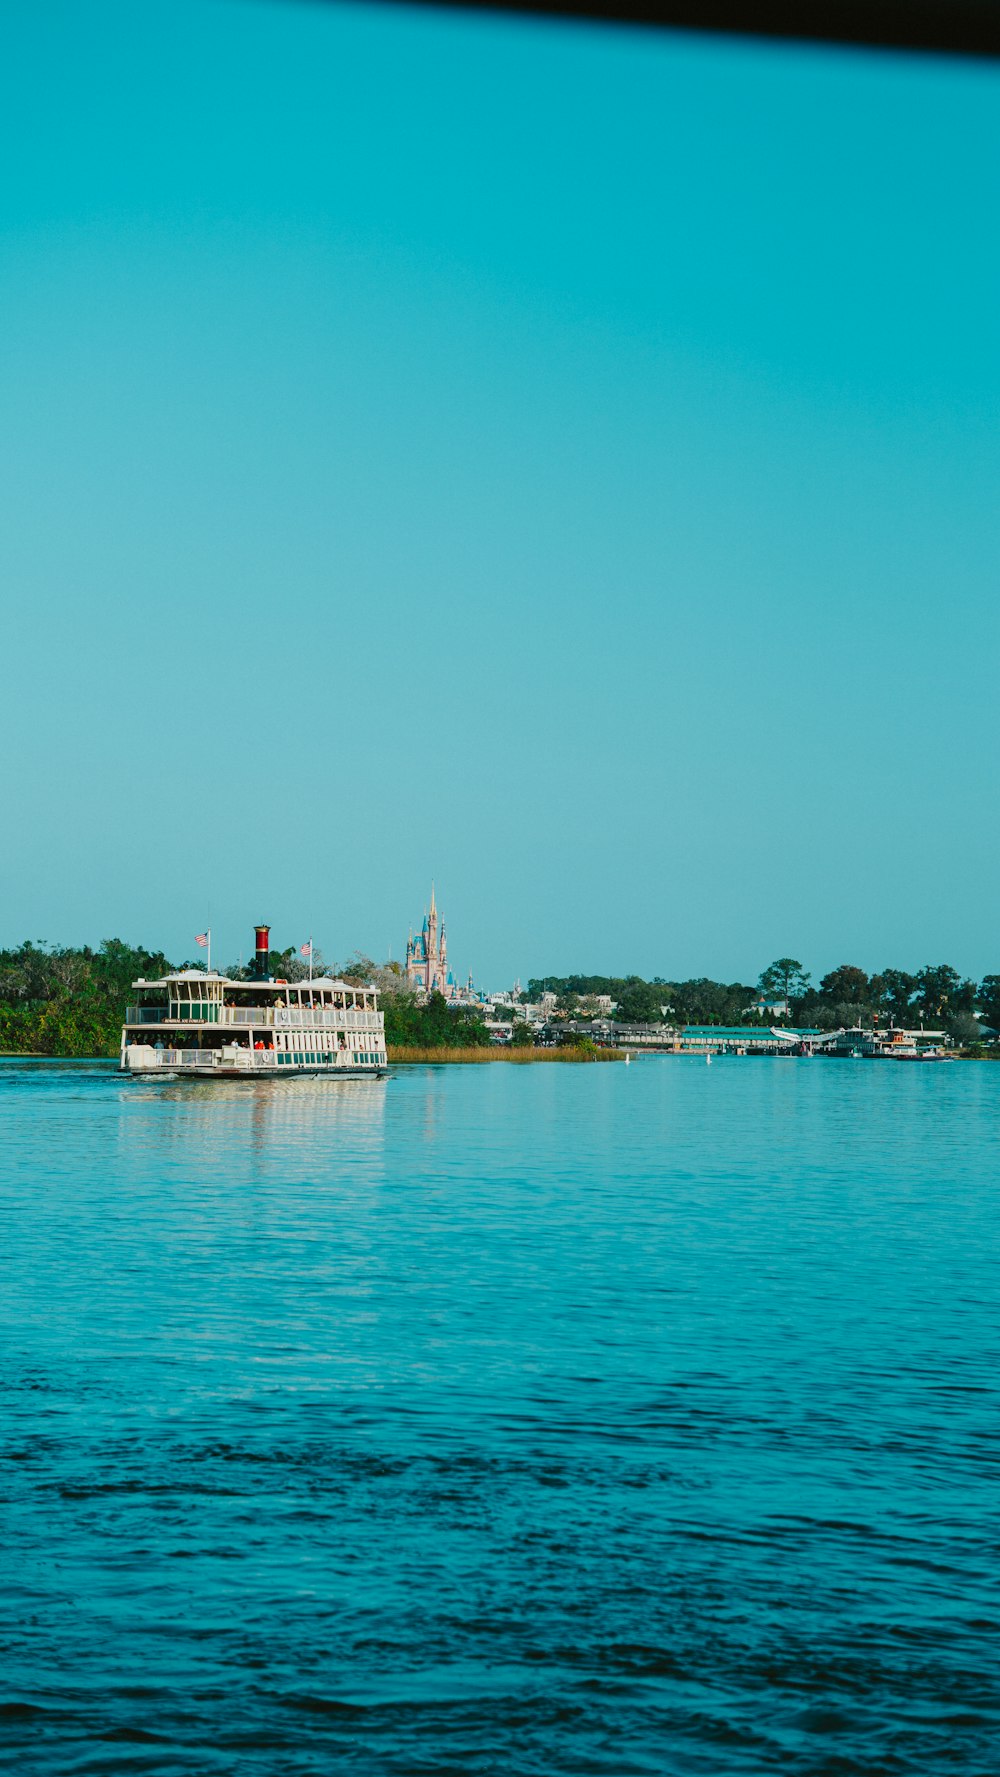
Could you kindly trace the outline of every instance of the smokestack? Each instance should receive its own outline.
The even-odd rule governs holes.
[[[260,924],[255,927],[255,950],[254,973],[257,978],[263,980],[269,977],[269,925]]]

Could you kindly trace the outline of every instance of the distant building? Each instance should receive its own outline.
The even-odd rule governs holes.
[[[433,884],[430,907],[418,936],[414,938],[412,929],[407,943],[405,971],[407,980],[419,991],[427,995],[437,991],[450,1001],[459,998],[463,992],[448,969],[446,930],[443,920],[439,920]]]

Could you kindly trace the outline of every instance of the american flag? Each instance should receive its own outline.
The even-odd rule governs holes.
[[[312,956],[312,941],[311,939],[301,946],[300,951],[300,955],[304,957]]]
[[[196,943],[203,948],[208,946],[209,940],[209,935],[207,931],[206,933],[196,935]]]

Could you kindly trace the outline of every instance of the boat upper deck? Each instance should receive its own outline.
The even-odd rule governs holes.
[[[174,973],[154,982],[141,978],[132,984],[136,1002],[126,1008],[125,1026],[183,1024],[272,1028],[278,1025],[303,1028],[335,1028],[361,1030],[381,1030],[382,1022],[376,990],[325,977],[293,982],[276,979],[236,980],[226,976],[194,969]]]

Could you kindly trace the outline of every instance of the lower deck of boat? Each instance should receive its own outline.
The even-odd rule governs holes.
[[[354,1066],[290,1066],[284,1069],[217,1065],[211,1068],[165,1063],[149,1067],[124,1066],[121,1071],[132,1078],[145,1080],[186,1078],[204,1081],[240,1079],[278,1081],[304,1077],[321,1078],[332,1080],[386,1078],[388,1071],[386,1065]]]

